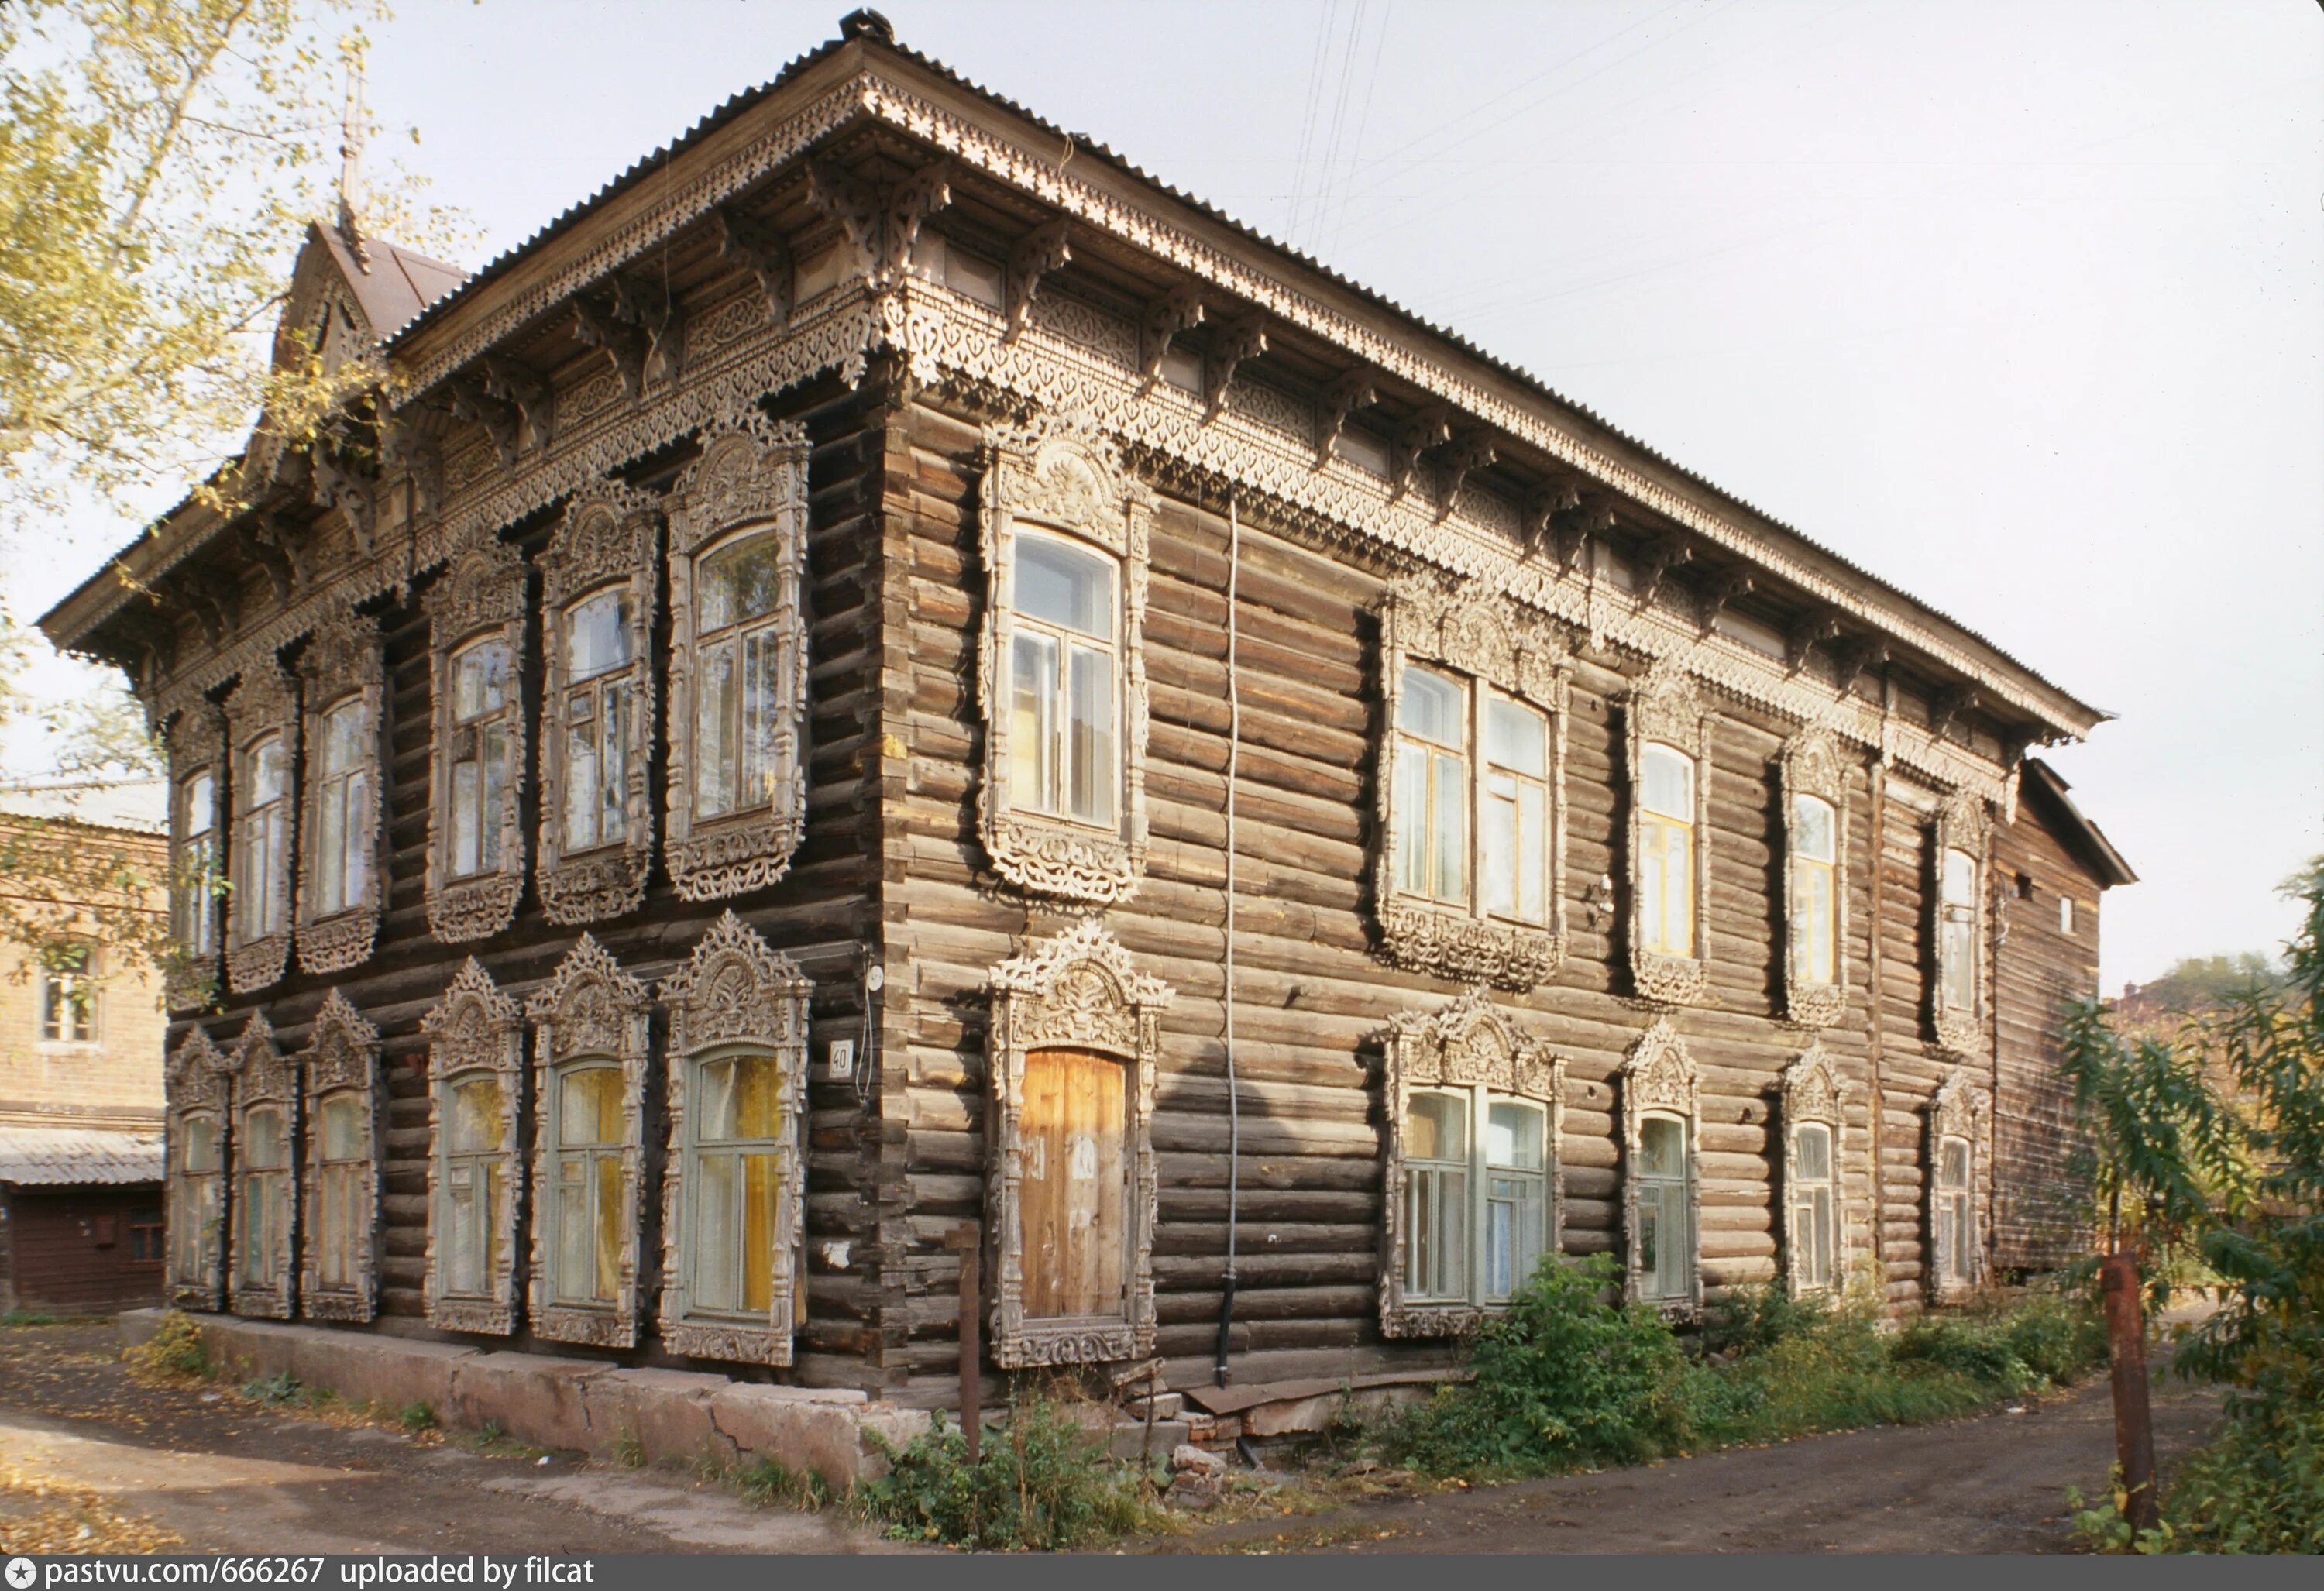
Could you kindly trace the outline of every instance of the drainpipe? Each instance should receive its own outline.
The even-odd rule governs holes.
[[[1240,1131],[1239,1096],[1235,1054],[1235,944],[1237,869],[1236,832],[1236,783],[1239,761],[1240,709],[1237,666],[1238,643],[1239,504],[1234,492],[1229,491],[1229,566],[1227,583],[1227,698],[1230,714],[1224,828],[1225,860],[1223,968],[1224,1050],[1230,1128],[1225,1258],[1215,1358],[1215,1380],[1222,1388],[1229,1384],[1231,1329],[1237,1281]]]

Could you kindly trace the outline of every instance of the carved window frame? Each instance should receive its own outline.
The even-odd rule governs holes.
[[[1628,1049],[1619,1072],[1623,1142],[1623,1196],[1626,1297],[1655,1304],[1666,1317],[1690,1317],[1701,1310],[1703,1290],[1701,1246],[1701,1119],[1697,1070],[1684,1042],[1666,1018],[1658,1018]],[[1642,1155],[1644,1122],[1651,1116],[1673,1117],[1683,1122],[1685,1154],[1688,1283],[1679,1298],[1653,1297],[1646,1291],[1638,1173]]]
[[[308,1123],[302,1222],[303,1234],[300,1311],[305,1319],[369,1321],[377,1311],[380,1249],[380,1164],[383,1149],[382,1118],[385,1099],[378,1079],[381,1043],[378,1030],[336,989],[331,989],[315,1019],[308,1045],[299,1057],[305,1090],[304,1117]],[[324,1106],[333,1096],[355,1093],[364,1136],[363,1166],[357,1180],[352,1247],[356,1263],[352,1284],[327,1285],[321,1274],[327,1171]]]
[[[1818,1040],[1794,1059],[1782,1074],[1778,1126],[1782,1135],[1781,1218],[1786,1285],[1791,1296],[1834,1295],[1843,1291],[1852,1256],[1847,1204],[1845,1086],[1835,1062]],[[1799,1182],[1794,1129],[1811,1124],[1827,1127],[1830,1145],[1830,1179],[1833,1199],[1831,1276],[1826,1287],[1813,1287],[1803,1277],[1812,1235],[1797,1231],[1792,1192]]]
[[[1676,667],[1657,666],[1630,686],[1626,709],[1628,798],[1626,844],[1629,901],[1627,925],[1633,987],[1638,998],[1662,1007],[1704,1003],[1709,990],[1711,875],[1713,832],[1710,813],[1710,788],[1713,773],[1709,714],[1692,680]],[[1646,948],[1641,878],[1645,749],[1650,742],[1669,746],[1692,759],[1695,815],[1692,845],[1693,955],[1676,956]]]
[[[1959,791],[1940,805],[1932,822],[1927,919],[1929,938],[1929,1018],[1933,1043],[1945,1053],[1974,1058],[1985,1054],[1985,1013],[1989,1007],[1990,958],[1986,943],[1990,923],[1987,887],[1990,825],[1984,803],[1972,794]],[[1960,850],[1975,860],[1969,903],[1970,1005],[1965,1009],[1950,998],[1946,985],[1944,872],[1947,851]]]
[[[223,1310],[226,1287],[228,1188],[233,1174],[229,1149],[232,1062],[200,1026],[192,1026],[168,1057],[165,1067],[167,1227],[170,1237],[169,1295],[173,1305],[209,1312]],[[217,1216],[204,1225],[196,1240],[194,1274],[184,1274],[178,1262],[178,1238],[196,1205],[183,1158],[190,1120],[198,1116],[212,1121],[218,1164],[208,1175],[215,1180]]]
[[[540,701],[539,868],[536,883],[544,913],[553,924],[573,926],[622,915],[641,906],[654,847],[654,802],[650,773],[657,723],[656,667],[650,642],[659,575],[661,508],[654,495],[615,483],[602,483],[576,495],[540,560],[543,575],[541,625],[545,683]],[[569,683],[567,650],[568,608],[586,598],[615,589],[625,591],[631,604],[628,665],[592,676],[603,687],[625,684],[631,698],[624,756],[623,837],[568,855],[565,848],[566,744],[565,698]]]
[[[326,616],[312,635],[297,667],[302,683],[303,737],[310,765],[302,769],[296,924],[299,966],[309,974],[326,975],[361,965],[372,953],[383,906],[388,862],[385,837],[386,707],[383,639],[376,620],[342,605]],[[359,846],[367,861],[364,887],[357,898],[327,917],[321,911],[319,881],[324,727],[328,714],[352,698],[359,704],[362,718],[360,768],[366,789],[358,814],[365,831]],[[358,813],[350,807],[349,824],[357,823]]]
[[[165,735],[170,789],[170,883],[171,904],[172,952],[164,989],[170,1011],[204,1009],[217,994],[224,948],[222,866],[228,851],[224,797],[228,783],[225,718],[216,704],[199,698],[174,717]],[[208,823],[210,854],[206,866],[198,866],[188,851],[192,841],[189,806],[190,782],[204,774],[211,779]],[[188,941],[186,929],[198,924],[207,924],[208,950],[200,952]]]
[[[1542,1105],[1546,1117],[1544,1255],[1563,1252],[1564,1205],[1563,1105],[1565,1062],[1542,1043],[1526,1035],[1477,988],[1430,1012],[1402,1012],[1391,1020],[1386,1048],[1383,1106],[1387,1113],[1383,1183],[1383,1241],[1379,1305],[1381,1333],[1390,1338],[1466,1336],[1506,1305],[1481,1300],[1483,1279],[1470,1265],[1470,1301],[1406,1301],[1406,1283],[1408,1234],[1406,1220],[1405,1122],[1415,1093],[1442,1090],[1477,1091]],[[1471,1145],[1484,1134],[1485,1121],[1471,1108]]]
[[[299,820],[300,775],[299,694],[295,680],[270,651],[249,669],[225,699],[224,711],[229,739],[229,763],[233,783],[230,818],[234,828],[225,840],[229,875],[239,886],[245,862],[240,828],[252,805],[250,797],[254,764],[250,750],[268,736],[279,736],[284,748],[287,786],[281,797],[286,833],[272,890],[281,929],[245,939],[243,935],[241,903],[230,895],[226,914],[226,955],[228,986],[235,994],[250,993],[277,984],[287,971],[294,934],[292,890],[300,848]]]
[[[526,1072],[523,1057],[523,1013],[514,999],[504,994],[474,957],[466,958],[440,998],[420,1020],[428,1044],[429,1115],[429,1201],[423,1303],[429,1324],[440,1329],[506,1337],[515,1330],[520,1257],[517,1250],[518,1216],[524,1189],[525,1160],[519,1143]],[[494,1222],[495,1256],[487,1290],[482,1294],[450,1293],[445,1274],[448,1237],[442,1210],[449,1180],[447,1161],[452,1090],[465,1080],[489,1075],[501,1090],[503,1201]]]
[[[978,652],[978,686],[985,733],[979,804],[979,835],[995,869],[1007,881],[1030,893],[1102,905],[1124,900],[1137,889],[1148,847],[1148,820],[1145,789],[1149,706],[1143,632],[1148,600],[1153,497],[1085,417],[1049,416],[1028,427],[993,427],[984,432],[979,498],[980,543],[987,586]],[[1021,525],[1081,543],[1112,558],[1119,567],[1119,800],[1112,829],[1015,808],[1011,793],[1008,679],[1013,632],[1012,577],[1017,527]]]
[[[458,943],[487,938],[505,929],[515,917],[528,859],[520,810],[530,759],[524,688],[529,566],[516,550],[487,530],[471,536],[452,554],[444,575],[421,601],[429,622],[430,713],[429,831],[425,897],[429,930],[438,943]],[[506,713],[498,867],[456,877],[453,873],[453,789],[456,749],[454,658],[474,643],[490,640],[503,645],[512,662]]]
[[[1794,737],[1785,747],[1779,765],[1784,840],[1784,986],[1786,1019],[1801,1026],[1821,1028],[1839,1023],[1845,1012],[1849,978],[1848,967],[1850,832],[1847,765],[1833,737],[1822,729],[1810,729]],[[1829,985],[1812,982],[1802,972],[1803,928],[1797,916],[1797,836],[1794,801],[1799,796],[1812,796],[1828,803],[1834,812],[1833,908],[1833,979]]]
[[[1572,657],[1561,636],[1505,598],[1464,599],[1422,584],[1393,587],[1380,604],[1382,722],[1373,754],[1379,826],[1372,875],[1373,905],[1383,957],[1397,966],[1458,981],[1479,981],[1520,991],[1550,980],[1562,963],[1566,947],[1566,830],[1565,771]],[[1465,824],[1470,851],[1466,908],[1400,892],[1395,766],[1405,668],[1411,664],[1449,669],[1466,677],[1471,728]],[[1482,723],[1482,685],[1543,714],[1548,739],[1547,921],[1539,926],[1490,915],[1484,907],[1480,859],[1484,751],[1474,727]]]
[[[806,822],[808,639],[804,590],[808,519],[808,442],[803,423],[770,421],[755,409],[739,418],[720,420],[702,432],[701,455],[679,477],[669,508],[670,604],[669,713],[665,866],[678,894],[687,900],[710,901],[767,887],[786,875]],[[773,704],[775,736],[770,799],[761,805],[697,821],[695,811],[698,749],[695,694],[699,667],[695,579],[701,559],[762,534],[776,538],[779,586],[773,617],[779,701]]]
[[[228,1305],[234,1314],[249,1318],[290,1320],[294,1314],[300,1173],[299,1150],[300,1091],[296,1062],[281,1053],[263,1011],[254,1012],[226,1057],[235,1078],[230,1166],[232,1218],[228,1274]],[[244,1260],[251,1201],[244,1195],[249,1120],[254,1109],[279,1107],[283,1119],[283,1155],[280,1241],[264,1283],[247,1283]]]
[[[669,1125],[662,1195],[662,1279],[659,1319],[659,1337],[670,1352],[694,1357],[783,1366],[792,1363],[800,1283],[805,1275],[802,1209],[805,1189],[804,1127],[810,983],[796,965],[728,910],[708,932],[692,954],[659,986],[659,996],[669,1013],[666,1080]],[[770,1055],[777,1069],[779,1117],[770,1308],[757,1322],[734,1313],[696,1315],[691,1306],[696,1151],[689,1112],[693,1073],[702,1062],[753,1052]]]
[[[526,1005],[534,1031],[531,1244],[529,1311],[533,1334],[546,1338],[611,1347],[632,1347],[637,1341],[641,1292],[643,1091],[649,1065],[650,1002],[646,989],[585,932],[546,984]],[[608,1306],[592,1307],[556,1302],[552,1274],[557,1234],[558,1083],[560,1073],[583,1062],[612,1062],[621,1073],[622,1135],[617,1155],[622,1169],[622,1250],[613,1301]]]
[[[1925,1173],[1927,1193],[1923,1202],[1931,1267],[1926,1284],[1927,1297],[1938,1304],[1955,1302],[1971,1296],[1985,1279],[1985,1252],[1988,1236],[1982,1212],[1987,1208],[1991,1171],[1988,1154],[1988,1098],[1964,1065],[1951,1069],[1930,1100],[1926,1114]],[[1962,1279],[1953,1277],[1952,1237],[1940,1205],[1939,1179],[1943,1145],[1955,1137],[1966,1143],[1969,1161],[1968,1198],[1971,1247]]]
[[[1157,1319],[1151,1255],[1159,1189],[1151,1135],[1162,1014],[1175,996],[1163,981],[1139,970],[1129,952],[1098,922],[1088,920],[994,968],[990,979],[991,1013],[987,1035],[987,1237],[994,1280],[991,1335],[992,1360],[1005,1369],[1074,1363],[1103,1364],[1144,1357],[1153,1349]],[[1130,1263],[1124,1318],[1028,1319],[1025,1313],[1020,1194],[1023,1177],[1022,1115],[1026,1063],[1029,1053],[1054,1046],[1108,1056],[1131,1071],[1126,1081]]]

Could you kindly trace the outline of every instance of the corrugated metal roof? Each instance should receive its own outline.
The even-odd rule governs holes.
[[[161,1134],[69,1127],[0,1127],[0,1183],[25,1186],[112,1185],[161,1182],[165,1170],[164,1141]]]

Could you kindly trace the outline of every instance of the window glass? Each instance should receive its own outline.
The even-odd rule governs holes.
[[[1828,1128],[1819,1124],[1802,1125],[1794,1133],[1794,1174],[1805,1179],[1822,1179],[1831,1176],[1830,1136]]]
[[[235,904],[241,936],[247,942],[283,930],[286,924],[287,849],[290,832],[287,802],[290,755],[281,735],[267,735],[251,743],[245,753],[250,767],[248,805],[239,827],[240,850],[236,863],[238,897]]]
[[[1074,817],[1096,823],[1112,821],[1113,773],[1113,660],[1111,655],[1075,646],[1071,653],[1068,809]]]
[[[453,658],[453,712],[456,722],[465,722],[502,710],[506,704],[512,674],[509,647],[501,639],[490,639],[475,642],[456,652]]]
[[[696,1073],[699,1099],[692,1181],[693,1234],[691,1308],[704,1311],[762,1313],[771,1307],[779,1164],[773,1143],[780,1130],[777,1064],[770,1054],[748,1054],[700,1062]]]
[[[1465,689],[1458,683],[1423,668],[1408,666],[1403,671],[1397,716],[1399,730],[1409,735],[1456,750],[1465,745]]]
[[[1641,1170],[1646,1175],[1663,1176],[1683,1175],[1684,1171],[1684,1127],[1679,1120],[1665,1117],[1647,1117],[1641,1122]]]
[[[1517,702],[1496,694],[1488,696],[1486,704],[1485,744],[1486,759],[1493,765],[1537,778],[1547,777],[1547,726],[1542,714]]]
[[[473,1074],[451,1080],[447,1091],[442,1220],[445,1230],[444,1285],[448,1293],[478,1298],[491,1293],[499,1260],[501,1224],[506,1213],[508,1147],[503,1090],[500,1080],[489,1074]]]
[[[316,802],[318,831],[311,841],[316,847],[316,908],[319,915],[331,915],[359,901],[370,881],[362,819],[369,795],[369,772],[363,755],[364,705],[360,698],[350,698],[330,708],[322,718],[318,760]]]
[[[1836,858],[1836,814],[1831,804],[1818,797],[1802,795],[1793,797],[1793,842],[1798,857],[1831,864]]]
[[[269,735],[254,743],[248,753],[252,759],[251,800],[254,805],[280,799],[287,791],[289,780],[289,756],[280,735]]]
[[[502,1086],[496,1078],[483,1076],[456,1081],[450,1090],[451,1108],[447,1145],[453,1153],[489,1153],[503,1148],[505,1136],[504,1104]]]
[[[1975,901],[1976,859],[1970,852],[1956,848],[1947,848],[1943,860],[1942,899],[1947,905],[1973,906]]]
[[[244,1140],[240,1147],[242,1163],[252,1169],[276,1169],[286,1163],[286,1150],[281,1113],[274,1108],[253,1108],[244,1117]]]
[[[194,1116],[184,1118],[183,1168],[189,1176],[215,1173],[220,1169],[219,1143],[217,1121],[208,1116]]]
[[[2075,931],[2075,902],[2070,897],[2061,896],[2060,899],[2059,927],[2061,934],[2071,935]]]
[[[619,1144],[622,1134],[622,1074],[617,1067],[599,1066],[576,1069],[562,1073],[559,1080],[559,1144],[565,1148]]]
[[[1107,559],[1049,538],[1020,533],[1016,539],[1014,567],[1016,612],[1090,637],[1111,641],[1114,632],[1111,595],[1112,567]]]
[[[342,1093],[327,1097],[321,1105],[322,1154],[327,1160],[361,1159],[368,1154],[361,1128],[361,1100],[358,1095]]]
[[[1422,1093],[1413,1097],[1407,1118],[1406,1151],[1407,1158],[1434,1159],[1459,1159],[1467,1156],[1467,1101],[1454,1095]]]
[[[567,609],[567,683],[576,684],[631,662],[630,599],[625,590],[608,590],[573,603]]]
[[[1949,1191],[1967,1189],[1969,1182],[1969,1146],[1966,1140],[1956,1137],[1947,1137],[1941,1144],[1940,1185]]]
[[[624,1251],[623,1210],[626,1179],[622,1159],[623,1079],[619,1067],[595,1065],[569,1069],[558,1074],[558,1152],[554,1172],[555,1231],[552,1292],[562,1301],[586,1305],[612,1304],[618,1300],[622,1256]]]
[[[773,612],[779,601],[780,582],[780,549],[779,538],[770,529],[733,540],[700,560],[695,568],[700,630],[702,635]]]
[[[1497,1100],[1489,1106],[1487,1142],[1488,1164],[1497,1168],[1535,1171],[1544,1169],[1545,1115],[1537,1106]]]
[[[1645,811],[1692,824],[1695,816],[1693,792],[1694,766],[1692,759],[1667,746],[1650,742],[1644,747],[1641,769],[1640,799]]]

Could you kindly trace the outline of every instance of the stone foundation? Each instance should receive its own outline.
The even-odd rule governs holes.
[[[238,1380],[285,1374],[349,1401],[395,1407],[423,1402],[446,1426],[475,1430],[494,1424],[511,1439],[531,1445],[606,1455],[634,1439],[627,1456],[697,1463],[707,1457],[728,1465],[766,1458],[794,1473],[816,1473],[835,1492],[884,1470],[873,1433],[899,1447],[927,1428],[927,1412],[871,1401],[861,1390],[789,1387],[736,1382],[711,1374],[621,1367],[602,1363],[218,1316],[195,1315],[208,1356]],[[141,1309],[119,1316],[124,1345],[141,1344],[156,1331],[162,1311]]]

